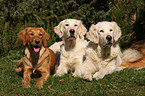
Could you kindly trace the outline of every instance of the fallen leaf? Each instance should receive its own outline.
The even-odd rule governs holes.
[[[53,85],[49,85],[48,88],[51,89],[49,88]]]
[[[60,79],[59,82],[64,82],[64,79]]]

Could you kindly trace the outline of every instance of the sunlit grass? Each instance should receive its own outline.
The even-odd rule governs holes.
[[[89,95],[100,96],[112,95],[116,96],[120,95],[133,96],[143,96],[145,93],[145,69],[140,70],[128,69],[123,70],[119,72],[115,72],[112,74],[106,76],[102,79],[95,81],[91,81],[91,82],[83,80],[84,79],[73,77],[71,73],[63,76],[64,77],[56,77],[50,76],[50,78],[45,82],[44,86],[45,87],[41,89],[35,88],[35,85],[38,78],[32,78],[31,81],[32,87],[27,89],[23,87],[22,78],[15,73],[14,69],[16,68],[17,64],[17,62],[13,62],[14,60],[18,60],[23,55],[19,54],[18,55],[19,51],[14,50],[16,51],[11,51],[10,53],[5,56],[0,58],[0,96],[41,96],[54,96],[52,95],[59,96],[69,95],[82,96],[91,96]]]

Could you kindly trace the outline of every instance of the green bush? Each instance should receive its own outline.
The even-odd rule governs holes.
[[[50,39],[48,43],[48,45],[50,45],[56,41],[60,40],[58,36],[54,33],[53,28],[62,20],[67,18],[71,18],[78,19],[82,20],[88,30],[92,23],[96,24],[96,23],[104,20],[109,21],[114,21],[118,23],[122,30],[122,36],[120,40],[120,43],[121,47],[128,47],[131,43],[139,40],[144,39],[145,35],[145,31],[144,33],[145,27],[145,20],[144,16],[145,4],[142,0],[1,0],[0,3],[1,4],[0,9],[0,51],[1,55],[6,53],[13,49],[21,49],[22,47],[22,42],[21,44],[17,37],[17,33],[24,29],[25,28],[30,26],[33,27],[33,26],[38,27],[43,27],[50,35]]]

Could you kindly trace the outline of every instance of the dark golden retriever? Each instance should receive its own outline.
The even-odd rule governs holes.
[[[16,70],[17,73],[23,70],[24,71],[23,76],[24,87],[27,88],[29,88],[31,86],[30,82],[31,74],[34,73],[34,74],[39,73],[42,75],[38,80],[36,84],[36,87],[41,88],[43,88],[43,84],[49,77],[51,72],[53,72],[55,68],[56,58],[54,53],[51,49],[47,48],[46,49],[47,43],[47,42],[49,39],[49,34],[45,32],[43,28],[31,27],[27,27],[29,28],[26,28],[18,34],[18,38],[23,42],[23,46],[25,46],[25,54],[21,59],[19,65],[18,63],[18,68]]]

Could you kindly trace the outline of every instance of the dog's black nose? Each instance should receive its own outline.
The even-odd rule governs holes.
[[[69,31],[71,36],[74,35],[75,31],[74,29],[70,29]]]
[[[35,39],[35,43],[38,44],[40,43],[40,40],[39,39]]]
[[[113,40],[112,39],[112,36],[108,35],[107,35],[106,39],[109,41]]]

